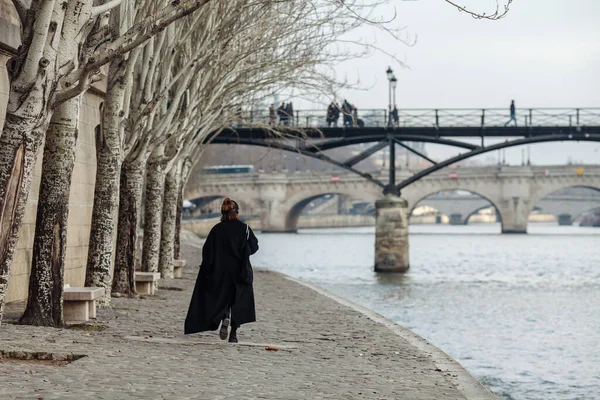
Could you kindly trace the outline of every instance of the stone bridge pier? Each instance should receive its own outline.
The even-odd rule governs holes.
[[[496,202],[496,206],[501,219],[501,230],[503,234],[523,234],[527,233],[528,215],[529,217],[530,211],[529,200],[525,197],[515,196],[508,198],[504,198]]]
[[[260,192],[259,201],[261,205],[260,209],[261,211],[261,231],[267,233],[272,233],[276,232],[285,233],[293,233],[297,231],[296,225],[288,221],[289,208],[286,204],[286,200],[288,195],[287,185],[274,179],[270,184],[260,186]]]
[[[409,267],[409,239],[408,241],[409,209],[408,202],[404,199],[400,197],[392,195],[387,195],[376,201],[375,205],[377,210],[375,240],[375,264],[374,268],[376,272],[398,272],[403,273],[408,271]]]

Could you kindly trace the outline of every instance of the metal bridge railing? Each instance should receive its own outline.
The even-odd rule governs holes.
[[[350,125],[358,125],[368,127],[384,127],[388,126],[409,127],[492,127],[515,126],[515,121],[510,121],[510,112],[508,108],[494,108],[480,109],[457,108],[453,109],[398,109],[398,121],[397,125],[392,121],[387,109],[370,109],[358,110],[357,115],[358,120],[349,115],[348,121]],[[600,126],[600,108],[530,108],[522,109],[516,108],[516,126]],[[242,111],[240,122],[233,126],[244,127],[256,125],[286,125],[298,127],[315,127],[320,128],[327,127],[327,110],[310,109],[312,110],[295,110],[292,116],[280,119],[277,115],[273,118],[267,110]],[[337,124],[331,122],[330,127],[344,127],[344,115],[341,111]]]

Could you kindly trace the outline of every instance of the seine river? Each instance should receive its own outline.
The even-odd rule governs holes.
[[[338,229],[301,231],[298,235],[275,234],[259,234],[261,250],[252,258],[255,265],[270,268],[313,283],[377,312],[421,335],[456,359],[473,375],[503,399],[535,400],[566,399],[600,399],[600,229],[539,224],[529,224],[528,235],[501,235],[499,224],[462,226],[420,225],[410,227],[410,272],[406,274],[375,274],[372,269],[374,254],[374,228]]]

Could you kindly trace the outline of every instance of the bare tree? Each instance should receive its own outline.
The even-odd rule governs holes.
[[[165,2],[164,6],[140,21],[120,37],[111,37],[101,34],[89,38],[88,33],[94,29],[105,14],[126,0],[111,0],[95,6],[95,0],[33,0],[29,1],[12,0],[21,20],[22,43],[17,54],[8,63],[10,89],[6,119],[0,141],[0,319],[3,311],[5,294],[20,226],[31,183],[31,178],[38,152],[53,114],[59,106],[61,115],[56,120],[69,120],[68,126],[64,131],[76,132],[78,108],[78,97],[90,86],[100,67],[140,45],[176,20],[195,11],[210,0]],[[59,302],[61,297],[54,287],[63,282],[55,282],[45,295]],[[50,236],[57,243],[63,243],[64,232]],[[135,3],[142,7],[149,7],[153,2],[146,0]],[[53,225],[60,230],[67,225],[58,222]],[[50,252],[40,249],[40,254]],[[61,218],[66,214],[60,210]],[[42,225],[50,226],[49,222]]]
[[[126,120],[122,121],[123,164],[121,170],[121,187],[119,199],[119,210],[117,234],[117,247],[112,290],[115,295],[135,295],[133,276],[136,266],[135,254],[143,184],[147,162],[159,175],[166,173],[173,148],[168,142],[175,133],[176,127],[171,124],[180,112],[180,103],[193,78],[206,60],[201,61],[198,54],[211,43],[210,35],[216,32],[214,18],[216,5],[203,10],[200,14],[161,34],[145,46],[137,61],[133,78],[131,94],[128,100],[129,110]],[[150,179],[148,185],[150,192],[146,201],[154,205],[162,199],[162,186],[159,190]],[[192,43],[191,38],[196,31],[204,33],[204,37],[195,36],[196,40]],[[157,224],[150,217],[147,224]]]
[[[101,115],[101,122],[96,131],[96,176],[93,209],[89,241],[85,283],[86,287],[101,287],[105,289],[104,297],[96,301],[99,307],[109,306],[112,281],[112,270],[114,255],[114,240],[116,225],[116,215],[119,198],[119,180],[123,155],[122,143],[123,131],[122,121],[126,117],[128,108],[126,102],[129,98],[133,79],[133,70],[140,53],[140,48],[136,48],[131,53],[117,57],[109,63],[106,92]],[[136,15],[129,8],[131,4],[125,3],[111,13],[109,29],[116,31],[110,35],[120,36],[128,29]]]

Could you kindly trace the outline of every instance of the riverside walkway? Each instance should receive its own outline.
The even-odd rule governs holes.
[[[45,362],[0,360],[0,399],[358,399],[497,399],[449,357],[410,332],[378,316],[336,300],[330,295],[276,273],[258,269],[255,280],[258,322],[243,326],[238,333],[240,344],[222,342],[214,332],[186,336],[182,335],[183,323],[198,269],[202,243],[187,233],[182,250],[189,263],[183,279],[161,281],[155,296],[141,300],[113,299],[113,309],[99,310],[97,321],[91,325],[106,328],[100,331],[41,328],[11,324],[18,316],[23,305],[10,305],[0,330],[0,352],[51,352],[58,355],[70,353],[86,356],[66,365],[61,361]]]

